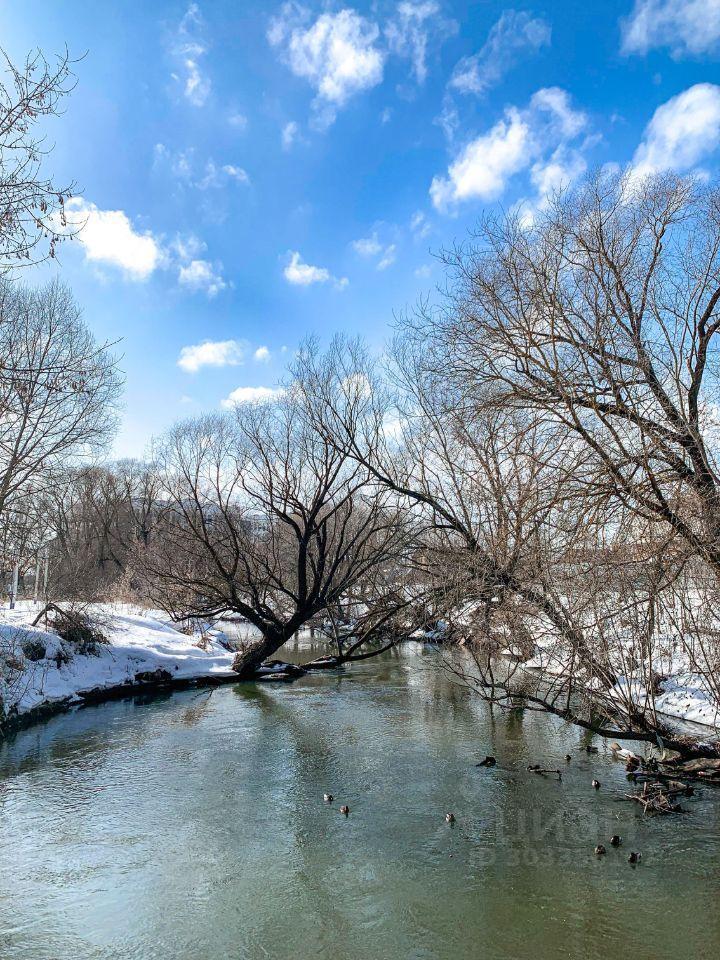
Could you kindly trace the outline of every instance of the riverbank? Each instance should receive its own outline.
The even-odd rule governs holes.
[[[21,725],[73,706],[159,687],[177,687],[234,682],[238,679],[232,668],[234,655],[212,631],[201,638],[180,633],[159,611],[139,611],[123,605],[100,605],[96,610],[107,642],[98,645],[93,653],[80,653],[50,629],[31,625],[40,610],[34,603],[23,602],[14,610],[0,611],[0,656],[3,662],[0,677],[1,722],[5,729]]]
[[[74,706],[155,690],[240,682],[232,668],[235,652],[220,629],[209,629],[201,635],[183,633],[160,611],[143,610],[123,604],[97,605],[94,609],[107,642],[98,645],[94,653],[81,653],[51,630],[32,625],[41,610],[37,604],[24,600],[14,610],[0,609],[0,735]],[[668,648],[667,656],[656,665],[663,673],[660,690],[655,695],[656,710],[698,741],[715,738],[720,724],[720,715],[702,678],[693,673],[677,649]],[[556,666],[545,650],[524,664],[526,669],[552,674]],[[632,685],[637,702],[643,700],[637,677],[618,677],[618,697],[624,685]],[[280,667],[264,670],[271,680],[284,676]]]
[[[652,664],[644,664],[633,673],[618,673],[616,683],[607,693],[619,703],[631,703],[652,705],[657,714],[679,724],[684,732],[702,738],[712,734],[714,739],[720,731],[720,710],[713,692],[703,676],[693,669],[689,658],[679,642],[668,636],[659,638],[657,652]],[[565,674],[569,667],[565,659],[558,659],[551,648],[538,647],[534,656],[523,662],[524,669],[551,677]],[[656,686],[653,691],[648,689],[646,680],[653,677]]]

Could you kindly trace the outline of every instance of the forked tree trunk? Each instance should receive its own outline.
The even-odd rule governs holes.
[[[242,679],[250,679],[265,660],[272,656],[289,638],[284,632],[278,632],[274,631],[266,634],[259,640],[237,653],[233,662],[232,668]]]

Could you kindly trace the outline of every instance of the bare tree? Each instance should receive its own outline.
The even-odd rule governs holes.
[[[44,501],[45,525],[52,538],[50,553],[51,587],[54,596],[85,600],[136,595],[140,588],[134,573],[138,563],[137,553],[143,551],[148,544],[157,510],[157,475],[151,464],[133,460],[124,460],[112,464],[84,466],[69,473],[62,485],[52,489]]]
[[[419,415],[422,450],[413,443],[403,478],[397,475],[381,434],[388,413],[370,409],[360,392],[349,398],[350,364],[334,357],[335,372],[322,380],[323,364],[313,364],[307,382],[326,383],[316,419],[343,433],[355,453],[401,494],[430,508],[445,529],[474,552],[488,590],[474,595],[460,574],[458,596],[469,598],[455,618],[472,636],[473,680],[488,698],[505,705],[532,704],[593,728],[650,740],[668,728],[654,706],[671,645],[670,630],[711,694],[718,660],[713,617],[697,617],[698,587],[686,589],[691,572],[699,584],[720,573],[717,453],[720,204],[716,190],[672,178],[644,180],[598,176],[572,194],[556,198],[531,227],[512,216],[485,221],[475,243],[445,255],[452,272],[446,299],[434,308],[426,304],[405,321],[393,373],[404,397],[413,398],[406,422]],[[496,531],[534,531],[507,563]],[[520,486],[505,482],[521,464],[523,481],[534,476],[540,483],[529,498]],[[490,514],[478,507],[492,490],[504,491]],[[508,649],[507,638],[533,635],[525,651]],[[498,523],[503,517],[524,516],[523,524]],[[478,441],[487,424],[489,445]]]
[[[415,553],[415,539],[412,534],[412,525],[405,519],[404,524],[407,536],[403,542],[398,537],[395,554],[373,568],[348,590],[327,604],[314,625],[317,631],[329,642],[332,653],[315,659],[303,665],[312,668],[329,668],[370,659],[388,651],[403,641],[408,640],[427,628],[429,623],[428,611],[438,592],[437,586],[426,578],[418,576]]]
[[[80,312],[67,288],[55,281],[37,291],[13,283],[0,285],[0,522],[12,530],[16,518],[27,518],[32,502],[44,496],[67,475],[74,461],[93,456],[105,446],[115,427],[115,409],[121,384],[115,361],[107,346],[97,343],[81,319]]]
[[[486,616],[514,598],[553,625],[586,660],[589,670],[604,673],[563,603],[542,577],[541,550],[557,550],[575,536],[574,530],[563,530],[562,502],[572,495],[568,482],[582,454],[558,449],[556,437],[538,429],[518,412],[491,411],[466,417],[462,400],[447,379],[425,366],[425,346],[408,331],[395,342],[388,382],[379,377],[374,363],[360,343],[337,339],[323,356],[311,342],[301,353],[293,371],[313,413],[315,429],[330,443],[347,450],[375,479],[414,511],[417,530],[423,531],[416,554],[416,565],[437,583],[445,584],[449,607],[472,601],[483,607]],[[553,538],[542,535],[552,528]]]
[[[235,611],[256,627],[263,637],[237,658],[235,669],[243,676],[249,675],[296,632],[343,597],[401,549],[404,534],[399,512],[385,492],[369,482],[366,470],[340,450],[325,441],[309,426],[302,406],[292,389],[273,403],[242,405],[223,415],[205,417],[176,426],[158,448],[162,507],[145,559],[151,596],[178,618],[215,616]]]
[[[40,52],[30,55],[21,66],[15,65],[3,52],[0,57],[4,64],[4,79],[0,79],[0,273],[56,256],[57,244],[74,232],[68,230],[64,215],[64,204],[71,195],[73,185],[58,185],[43,171],[43,161],[48,152],[43,133],[38,128],[43,119],[60,113],[64,99],[75,86],[71,62],[67,51],[50,62]]]
[[[667,654],[658,634],[658,615],[681,537],[659,543],[656,526],[617,506],[611,516],[606,511],[607,504],[587,495],[588,450],[560,425],[529,410],[479,403],[477,394],[466,394],[461,383],[445,376],[429,353],[423,325],[410,316],[395,344],[387,377],[378,376],[376,365],[359,343],[336,341],[325,355],[310,343],[297,360],[294,371],[322,436],[347,450],[415,516],[415,549],[412,559],[417,579],[432,582],[443,599],[447,635],[463,641],[466,652],[449,658],[449,667],[492,702],[511,709],[519,704],[549,711],[589,728],[651,741],[668,727],[654,706],[660,659]],[[657,567],[658,555],[666,560],[668,567]]]
[[[449,296],[443,309],[424,312],[418,326],[434,345],[433,364],[461,387],[467,408],[490,404],[506,409],[533,409],[544,422],[563,430],[569,444],[580,443],[588,456],[576,480],[584,482],[586,494],[602,502],[609,518],[620,507],[679,534],[690,554],[700,557],[720,575],[720,474],[718,470],[718,336],[720,329],[720,193],[689,180],[664,177],[635,182],[632,178],[598,175],[571,193],[557,197],[529,228],[514,217],[486,220],[475,243],[446,256],[452,272]]]

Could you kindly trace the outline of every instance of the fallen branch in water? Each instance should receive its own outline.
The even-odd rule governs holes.
[[[663,771],[676,776],[681,776],[706,782],[720,784],[720,759],[708,758],[698,758],[687,760],[679,759],[666,761],[662,765]]]
[[[557,775],[559,781],[562,779],[562,771],[559,769],[550,769],[542,768],[538,765],[531,765],[527,768],[529,772],[541,775]]]
[[[683,812],[683,808],[675,802],[675,798],[682,795],[687,796],[692,794],[692,789],[681,783],[673,782],[668,786],[658,782],[650,783],[646,782],[639,793],[626,795],[627,799],[636,802],[641,805],[645,814],[650,815],[661,815]]]

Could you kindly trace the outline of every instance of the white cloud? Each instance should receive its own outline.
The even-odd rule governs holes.
[[[196,258],[206,249],[206,244],[194,234],[176,235],[171,245],[171,250],[181,262],[186,262]]]
[[[188,56],[185,61],[185,65],[187,72],[184,91],[186,97],[191,104],[198,107],[203,106],[206,101],[210,91],[210,80],[201,72],[197,57],[206,51],[198,45],[193,48],[193,56]]]
[[[572,141],[583,132],[587,124],[587,116],[572,107],[567,93],[562,89],[554,87],[537,90],[524,110],[513,107],[506,109],[505,116],[486,132],[466,144],[451,163],[446,177],[435,176],[430,187],[430,194],[435,207],[442,211],[452,210],[459,202],[475,199],[490,201],[501,196],[512,176],[531,167],[535,170],[536,185],[542,181],[559,183],[565,174],[578,172],[584,162],[580,149],[571,146]],[[561,163],[564,173],[560,172]]]
[[[450,164],[447,178],[434,177],[430,189],[431,198],[437,210],[445,210],[460,201],[472,199],[492,200],[501,195],[509,178],[527,165],[531,134],[527,123],[516,108],[508,108],[505,118],[497,122],[489,131],[467,144],[455,161]]]
[[[310,265],[303,262],[299,252],[295,251],[290,253],[290,258],[284,270],[284,277],[292,284],[306,286],[316,283],[325,283],[331,279],[331,273],[325,268]]]
[[[188,263],[179,265],[178,280],[181,285],[197,291],[203,290],[209,298],[213,298],[227,286],[219,267],[204,259],[192,259]]]
[[[669,170],[682,173],[692,169],[706,156],[715,151],[720,143],[720,86],[707,83],[694,85],[658,107],[644,133],[643,139],[634,156],[631,174],[633,179]]]
[[[197,163],[194,150],[190,148],[173,154],[163,143],[157,143],[153,151],[153,166],[157,169],[169,169],[173,177],[189,186],[202,191],[222,187],[230,181],[245,185],[250,185],[250,178],[246,170],[238,165],[229,163],[218,165],[213,158],[208,158],[203,166]]]
[[[228,117],[228,123],[233,127],[243,132],[247,127],[248,121],[246,116],[238,111],[232,111]]]
[[[385,416],[382,425],[382,431],[386,440],[391,443],[402,440],[404,430],[407,424],[406,418],[397,416],[388,415]]]
[[[422,211],[416,211],[413,215],[410,222],[410,228],[415,238],[424,238],[430,233],[431,227],[425,215]]]
[[[432,267],[428,264],[424,264],[417,267],[414,271],[414,276],[420,279],[426,279],[430,277],[432,271]]]
[[[440,43],[457,31],[457,23],[440,17],[440,5],[434,0],[419,0],[415,2],[405,1],[398,4],[396,17],[385,27],[385,33],[390,49],[398,55],[407,57],[411,60],[416,81],[421,85],[427,77],[427,58],[428,48],[431,41]]]
[[[162,264],[164,256],[159,240],[149,231],[136,231],[126,213],[121,210],[102,210],[80,196],[71,200],[65,205],[69,228],[72,232],[79,231],[78,238],[83,247],[86,258],[90,261],[109,264],[121,269],[129,279],[145,280]]]
[[[632,13],[622,21],[622,52],[626,54],[643,54],[656,47],[669,47],[673,56],[698,55],[710,52],[717,48],[720,41],[720,0],[636,0]]]
[[[531,180],[536,189],[542,206],[551,195],[561,192],[586,172],[587,166],[585,159],[578,150],[569,150],[564,146],[559,146],[548,159],[536,162],[531,169]]]
[[[213,160],[208,160],[203,173],[201,177],[192,184],[200,190],[206,190],[219,186],[220,173],[216,165]]]
[[[396,254],[396,245],[393,243],[386,246],[380,242],[376,230],[371,236],[353,241],[351,245],[357,254],[365,259],[379,258],[376,266],[378,270],[383,270],[390,266],[395,260]]]
[[[296,251],[290,251],[288,261],[283,272],[287,281],[293,285],[308,286],[318,283],[326,283],[332,281],[340,290],[349,284],[347,278],[334,278],[327,268],[315,266],[303,262],[300,253]]]
[[[549,87],[538,90],[531,99],[530,104],[531,109],[541,110],[549,114],[551,120],[559,126],[559,132],[562,137],[571,138],[576,136],[583,130],[587,123],[587,117],[583,112],[574,110],[571,105],[568,93],[563,89],[556,87]]]
[[[193,290],[204,290],[209,297],[213,297],[228,286],[222,275],[222,265],[205,259],[201,256],[207,245],[193,234],[179,235],[170,243],[166,244],[150,231],[137,231],[123,210],[101,210],[94,204],[78,196],[66,202],[67,225],[61,228],[76,236],[82,246],[87,260],[99,264],[107,264],[120,269],[128,279],[138,281],[146,280],[156,269],[176,270],[179,284]]]
[[[156,143],[153,149],[153,169],[169,169],[174,177],[181,180],[191,180],[194,161],[192,149],[172,153],[164,143]]]
[[[221,167],[223,173],[229,178],[243,184],[250,184],[250,179],[246,171],[241,167],[231,164],[226,164]]]
[[[182,86],[183,94],[191,105],[202,108],[208,98],[211,87],[211,81],[202,70],[201,59],[208,52],[208,47],[203,38],[204,23],[198,4],[191,2],[179,24],[172,46],[172,52],[179,63],[180,74],[175,76]]]
[[[170,158],[170,163],[171,171],[176,178],[188,180],[192,177],[192,167],[193,163],[191,151],[181,151]]]
[[[454,141],[456,132],[460,125],[460,118],[456,103],[452,97],[446,92],[443,98],[442,108],[440,114],[434,118],[433,123],[439,126],[442,130],[447,140],[451,143]]]
[[[282,389],[260,386],[258,387],[240,387],[231,392],[222,402],[223,407],[230,409],[240,404],[268,401],[280,397],[283,393]]]
[[[271,354],[269,349],[265,346],[261,346],[255,350],[254,354],[254,358],[256,362],[269,362],[271,358]]]
[[[384,251],[383,255],[377,265],[377,269],[381,271],[385,270],[395,262],[396,256],[396,244],[390,244]]]
[[[281,136],[281,142],[284,150],[289,150],[297,138],[299,131],[299,124],[295,121],[289,121],[283,128]]]
[[[363,257],[372,257],[378,255],[382,249],[382,245],[378,239],[377,233],[373,233],[372,237],[358,239],[352,242],[352,246],[356,253]]]
[[[541,48],[551,43],[551,29],[548,23],[525,12],[519,12],[511,9],[504,12],[491,29],[486,42],[478,54],[461,59],[455,67],[449,85],[463,94],[483,94],[496,85],[521,56],[537,53]]]
[[[383,74],[384,55],[376,45],[379,35],[379,27],[348,7],[336,13],[323,13],[307,28],[307,11],[293,3],[286,3],[271,24],[268,34],[269,43],[280,50],[285,61],[295,75],[307,79],[317,94],[315,104],[317,126],[326,126],[332,123],[337,109],[345,105],[352,96],[381,82]]]
[[[246,349],[246,344],[232,339],[224,341],[204,341],[203,343],[182,347],[177,365],[187,372],[195,373],[203,366],[221,367],[241,365],[244,361]]]
[[[552,198],[568,188],[575,181],[587,171],[587,163],[581,151],[562,143],[554,150],[550,156],[541,158],[532,165],[530,172],[530,180],[536,191],[535,197],[530,199],[526,198],[520,201],[515,208],[524,227],[529,229],[536,220],[538,213],[547,208]]]

